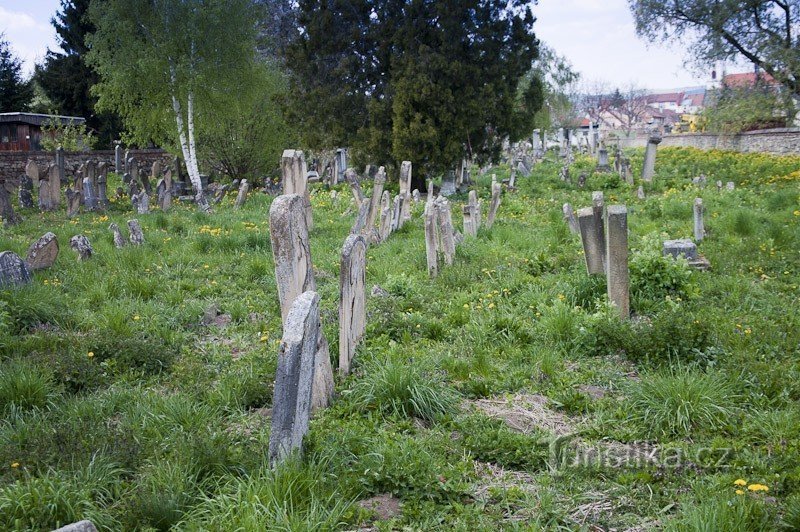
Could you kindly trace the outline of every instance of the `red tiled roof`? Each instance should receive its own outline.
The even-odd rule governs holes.
[[[723,77],[722,83],[729,87],[744,87],[753,86],[757,80],[769,84],[777,84],[777,82],[772,76],[765,72],[760,72],[757,74],[754,72],[745,72],[747,73],[728,74]]]
[[[673,93],[651,94],[647,96],[647,103],[674,103],[679,104],[683,99],[683,93],[681,92],[679,93]]]

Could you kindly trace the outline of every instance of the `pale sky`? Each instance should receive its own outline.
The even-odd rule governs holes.
[[[582,75],[584,80],[600,80],[619,87],[632,81],[642,87],[652,89],[665,89],[706,84],[705,75],[698,77],[683,65],[687,50],[682,46],[649,45],[635,36],[632,16],[628,9],[626,0],[541,0],[533,9],[538,19],[535,25],[535,31],[538,37],[568,59]],[[61,5],[58,0],[0,0],[0,31],[11,44],[14,53],[25,61],[25,72],[32,72],[34,63],[42,60],[48,47],[56,48],[55,33],[49,21]]]

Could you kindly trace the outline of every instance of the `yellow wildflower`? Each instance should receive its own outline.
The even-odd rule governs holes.
[[[761,484],[751,484],[747,486],[747,487],[749,491],[757,492],[758,491],[769,491],[769,490],[768,486]]]
[[[738,495],[743,495],[744,493],[744,491],[740,489],[736,489],[735,492]]]
[[[747,485],[747,482],[743,479],[738,479],[734,481],[734,484],[738,486],[743,486]]]
[[[21,465],[17,462],[13,462],[11,465],[11,468],[15,468],[15,469],[19,467]]]
[[[263,335],[260,337],[260,341],[263,342],[264,342],[268,341],[268,337],[267,335]]]
[[[93,358],[94,357],[94,353],[91,351],[87,353],[87,355],[89,358]]]

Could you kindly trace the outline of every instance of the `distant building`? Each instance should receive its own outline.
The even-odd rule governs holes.
[[[62,125],[73,124],[85,124],[85,118],[77,117],[17,112],[0,113],[0,151],[37,151],[41,149],[40,143],[42,138],[44,125],[56,122]]]

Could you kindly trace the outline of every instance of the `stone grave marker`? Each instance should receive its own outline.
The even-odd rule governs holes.
[[[646,199],[646,196],[642,186],[640,185],[637,190],[637,197],[639,200],[643,200]]]
[[[59,245],[55,234],[51,232],[47,232],[37,240],[32,243],[27,252],[26,263],[31,271],[43,270],[51,267],[55,262],[59,253]]]
[[[579,209],[577,214],[582,243],[584,251],[587,273],[591,275],[604,273],[605,270],[604,265],[605,246],[603,228],[600,221],[597,217],[593,208],[589,207]]]
[[[303,198],[304,204],[304,215],[306,219],[306,226],[310,232],[313,228],[313,219],[307,180],[307,168],[305,158],[303,152],[299,150],[285,150],[282,155],[283,195],[298,194]]]
[[[656,159],[657,147],[662,141],[661,136],[653,135],[649,137],[645,153],[642,177],[643,181],[648,182],[652,182],[654,176]]]
[[[698,252],[696,244],[692,240],[686,239],[678,239],[676,240],[666,240],[663,244],[662,252],[664,256],[671,256],[675,258],[682,256],[689,260],[696,260],[698,257]]]
[[[454,261],[456,243],[454,226],[453,225],[450,205],[447,199],[443,197],[439,197],[434,201],[433,205],[436,211],[436,215],[438,219],[439,227],[438,235],[441,241],[440,251],[442,253],[445,265],[452,265]]]
[[[375,176],[374,181],[372,194],[369,200],[369,209],[366,222],[366,227],[368,231],[372,231],[378,218],[384,186],[386,178],[385,168],[382,165],[378,170]]]
[[[607,292],[609,299],[618,309],[621,318],[626,319],[630,318],[628,253],[628,239],[627,210],[624,205],[612,205],[607,208],[606,219],[606,239],[607,269],[606,273],[607,279]]]
[[[379,241],[383,242],[387,240],[391,232],[392,222],[391,200],[390,191],[384,191],[381,198],[381,209],[379,227]]]
[[[573,234],[579,234],[580,232],[579,226],[573,208],[570,203],[565,203],[562,208],[563,216],[566,223],[567,223],[570,230]]]
[[[402,217],[402,205],[403,201],[401,195],[397,194],[394,198],[392,210],[392,216],[391,231],[393,232],[399,230],[403,225],[404,221]]]
[[[48,180],[49,208],[48,210],[57,210],[60,206],[61,201],[60,194],[61,183],[60,176],[60,172],[57,166],[51,165],[49,173]]]
[[[78,255],[78,260],[81,261],[87,260],[93,256],[93,249],[87,237],[83,235],[75,235],[70,240],[70,246]]]
[[[346,239],[342,251],[340,266],[339,342],[339,372],[344,375],[349,374],[351,362],[355,354],[356,349],[365,332],[366,322],[366,290],[365,286],[367,242],[362,235],[352,234]]]
[[[312,396],[320,328],[319,295],[313,291],[307,291],[295,297],[284,319],[283,335],[279,350],[274,389],[269,448],[269,460],[272,465],[277,464],[293,452],[302,450],[302,441],[308,429],[312,406]]]
[[[70,524],[52,531],[53,532],[97,532],[96,526],[91,521],[87,520],[83,520],[78,522]]]
[[[20,178],[20,184],[18,192],[18,200],[21,208],[28,209],[34,207],[33,194],[33,182],[27,174],[23,174]]]
[[[703,217],[703,200],[700,198],[695,198],[693,206],[693,225],[695,241],[699,242],[703,240],[705,233]]]
[[[166,178],[160,178],[156,186],[158,207],[164,212],[168,212],[171,208],[172,204],[172,187],[167,183]]]
[[[239,209],[244,206],[250,189],[250,185],[247,179],[243,179],[240,183],[238,192],[237,197],[235,201],[234,208]]]
[[[350,232],[352,234],[360,234],[365,231],[367,224],[367,219],[369,211],[370,203],[369,198],[364,198],[359,206],[356,218]]]
[[[456,193],[455,173],[451,169],[445,172],[443,177],[440,192],[442,196],[448,197]]]
[[[0,214],[7,226],[14,225],[22,221],[22,219],[13,209],[11,198],[17,187],[17,183],[15,179],[6,179],[0,183]]]
[[[110,204],[107,193],[107,187],[108,165],[104,162],[98,163],[97,172],[97,199],[98,203],[101,208],[108,208]]]
[[[119,227],[116,223],[112,223],[109,225],[109,229],[113,234],[113,240],[115,248],[120,249],[125,247],[126,243],[124,238]]]
[[[424,229],[427,267],[428,273],[431,278],[435,278],[438,274],[438,262],[436,224],[436,210],[433,204],[425,206],[424,217]]]
[[[411,219],[410,211],[411,190],[412,176],[412,163],[409,161],[403,161],[400,168],[399,185],[399,196],[400,194],[402,204],[401,209],[401,217],[402,223]]]
[[[78,215],[80,211],[80,207],[82,198],[80,192],[71,188],[72,187],[67,187],[65,194],[67,202],[67,217],[72,218]]]
[[[84,204],[89,211],[94,211],[97,205],[96,198],[94,194],[94,188],[91,183],[90,179],[87,177],[83,179]]]
[[[348,168],[345,172],[345,181],[347,182],[351,189],[355,203],[358,207],[362,204],[365,197],[361,188],[360,183],[359,177],[356,171],[352,168]]]
[[[137,219],[132,219],[127,222],[128,227],[129,231],[129,240],[132,245],[142,245],[144,242],[144,238],[142,229],[140,224]],[[115,235],[115,246],[116,244],[116,233]]]
[[[114,152],[115,152],[115,157],[114,161],[115,161],[114,171],[118,174],[124,173],[123,162],[123,152],[122,148],[120,144],[116,144]]]
[[[493,226],[501,200],[502,186],[499,182],[493,181],[491,188],[492,194],[488,213],[486,226],[489,230]]]
[[[25,285],[31,281],[31,272],[26,264],[16,253],[9,251],[4,251],[0,253],[0,287],[4,288]]]

